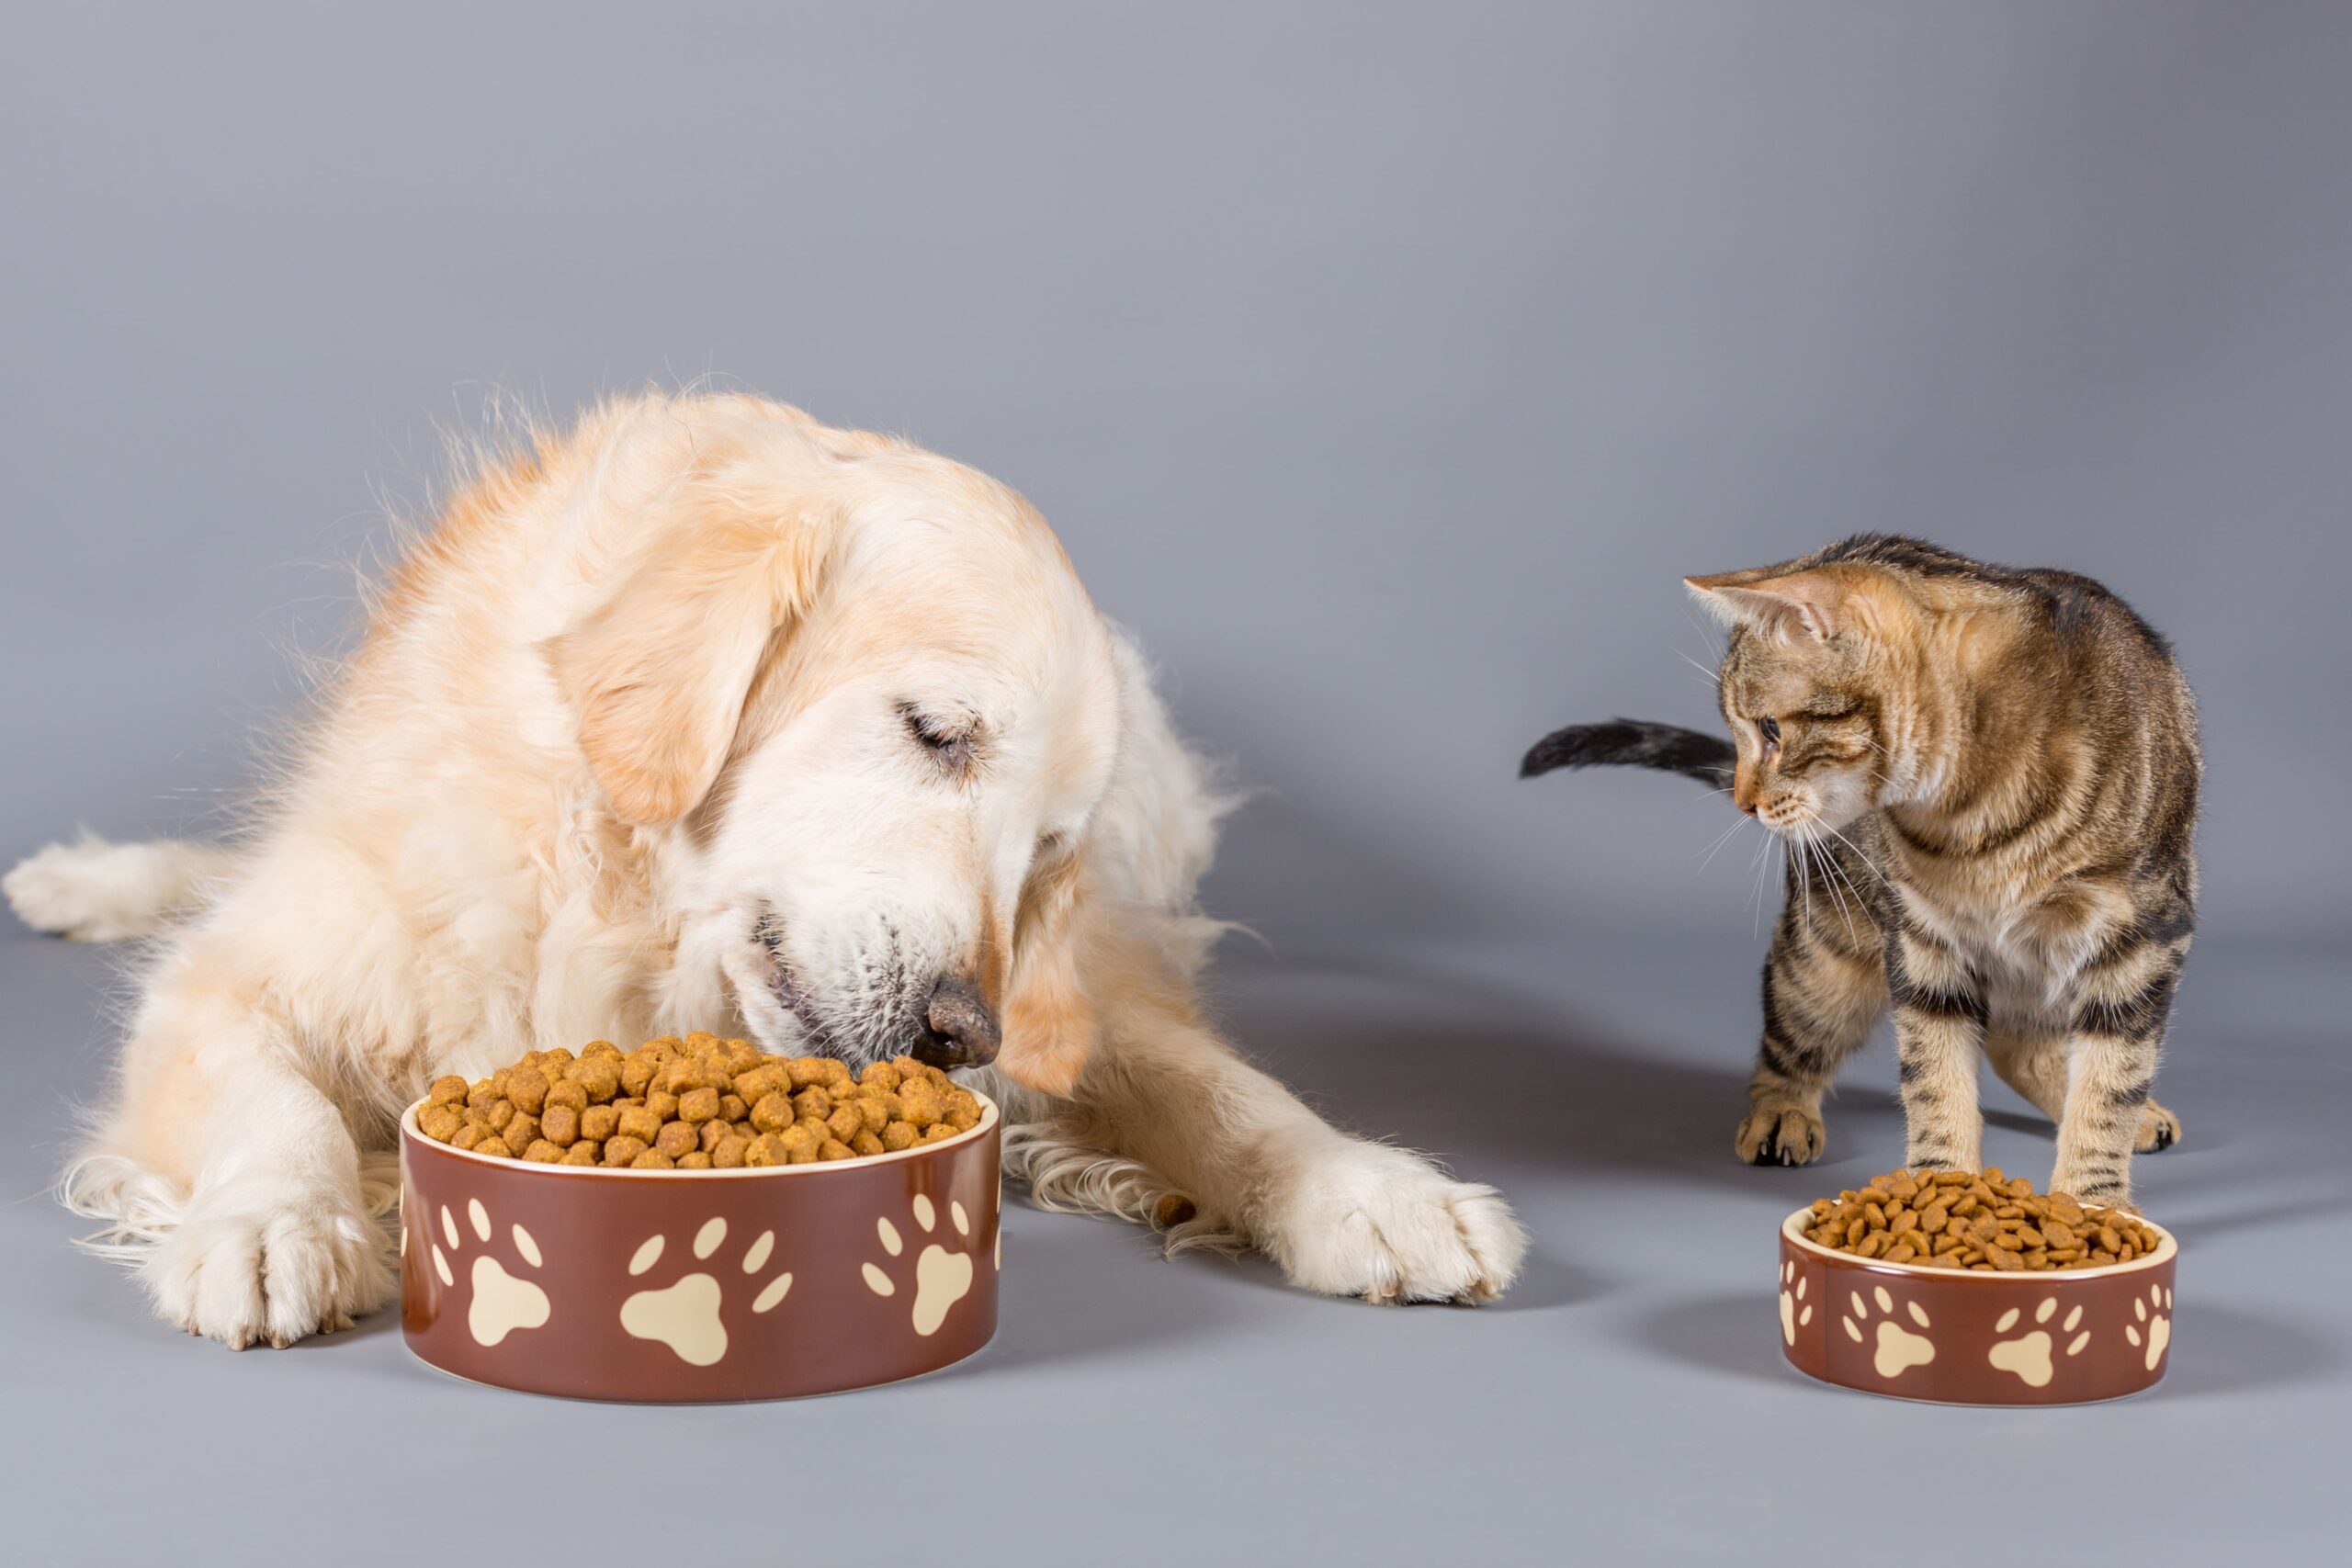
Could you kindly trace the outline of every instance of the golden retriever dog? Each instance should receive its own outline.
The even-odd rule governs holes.
[[[1216,930],[1194,907],[1221,802],[1171,728],[1136,649],[1095,610],[1046,522],[1014,491],[956,462],[748,396],[644,396],[603,406],[565,434],[482,460],[373,600],[365,634],[249,828],[227,849],[179,843],[52,845],[8,874],[6,895],[30,925],[86,939],[156,936],[114,1092],[61,1185],[69,1204],[107,1223],[93,1243],[130,1261],[164,1319],[232,1346],[286,1345],[381,1306],[393,1289],[383,1224],[394,1118],[439,1073],[478,1076],[528,1049],[704,1029],[750,1035],[767,1050],[869,1058],[900,1050],[975,1072],[1007,1102],[1007,1165],[1045,1206],[1169,1219],[1168,1246],[1254,1246],[1304,1289],[1382,1302],[1490,1300],[1519,1270],[1524,1235],[1491,1188],[1454,1180],[1418,1155],[1340,1133],[1237,1055],[1201,1018],[1193,983]]]

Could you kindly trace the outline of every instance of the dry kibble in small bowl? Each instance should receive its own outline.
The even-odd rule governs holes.
[[[2157,1234],[2129,1211],[2082,1204],[2064,1193],[2036,1194],[2030,1179],[2007,1178],[1997,1167],[1980,1172],[1890,1172],[1856,1190],[1814,1202],[1804,1235],[1819,1246],[1892,1264],[1996,1272],[2057,1270],[2110,1266],[2154,1253],[2158,1244]]]

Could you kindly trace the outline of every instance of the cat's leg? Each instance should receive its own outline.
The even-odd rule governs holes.
[[[2152,1111],[2161,1118],[2157,1126],[2170,1131],[2155,1147],[2177,1136],[2178,1122],[2154,1105],[2150,1093],[2187,945],[2185,936],[2174,944],[2143,940],[2096,959],[2075,982],[2068,1081],[2051,1187],[2089,1202],[2129,1203],[2131,1156],[2136,1147],[2148,1147]]]
[[[1998,1077],[2055,1124],[2063,1121],[2068,1086],[2067,1032],[2062,1023],[2046,1025],[2034,1021],[1996,1019],[1987,1031],[1987,1055]],[[2138,1153],[2152,1153],[2169,1147],[2182,1136],[2179,1117],[2151,1099],[2143,1109],[2133,1146]]]
[[[1890,930],[1885,947],[1885,965],[1894,1015],[1901,1097],[1906,1116],[1906,1168],[1973,1170],[1981,1168],[1982,1125],[1977,1080],[1979,1059],[1985,1043],[1987,1011],[1981,978],[1962,953],[1916,924],[1904,919]]]
[[[1817,1159],[1826,1145],[1821,1101],[1839,1068],[1866,1038],[1887,1005],[1884,962],[1875,925],[1851,897],[1835,898],[1818,884],[1809,890],[1792,885],[1762,976],[1763,1032],[1748,1089],[1750,1108],[1736,1133],[1736,1153],[1750,1164],[1804,1165]]]

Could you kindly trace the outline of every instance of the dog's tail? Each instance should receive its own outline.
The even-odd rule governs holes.
[[[202,907],[236,863],[231,850],[182,840],[116,844],[85,833],[77,842],[51,844],[20,863],[0,879],[0,893],[27,925],[44,932],[96,942],[131,941],[154,935]]]
[[[1521,778],[1533,777],[1556,769],[1605,765],[1631,765],[1674,773],[1719,787],[1731,785],[1737,753],[1730,742],[1714,736],[1667,725],[1621,718],[1609,723],[1566,727],[1545,737],[1526,752],[1520,769]]]

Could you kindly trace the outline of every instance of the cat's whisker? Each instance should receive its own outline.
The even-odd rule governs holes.
[[[1714,856],[1747,823],[1747,819],[1743,818],[1735,822],[1704,851],[1698,870],[1702,874]]]

